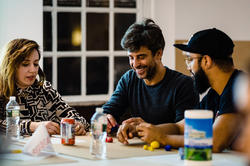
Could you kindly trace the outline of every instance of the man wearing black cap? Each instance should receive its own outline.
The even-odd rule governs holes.
[[[175,47],[184,51],[187,52],[185,60],[189,71],[190,71],[194,79],[194,84],[200,95],[209,89],[206,95],[199,104],[198,109],[206,109],[214,111],[213,136],[213,152],[219,152],[231,145],[236,135],[239,125],[238,115],[234,106],[232,98],[232,91],[235,78],[242,72],[234,68],[232,56],[234,45],[230,37],[223,32],[215,28],[200,31],[194,34],[189,41],[187,45],[181,44],[174,44]],[[137,132],[143,141],[150,142],[154,140],[158,141],[163,145],[171,145],[175,147],[184,146],[184,138],[182,134],[184,134],[184,119],[180,123],[174,124],[153,125],[146,123],[142,123],[136,127]]]

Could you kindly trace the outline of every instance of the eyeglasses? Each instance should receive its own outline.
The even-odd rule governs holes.
[[[202,56],[194,57],[188,56],[184,58],[185,62],[187,66],[190,66],[190,64],[194,59],[198,59],[202,58]]]

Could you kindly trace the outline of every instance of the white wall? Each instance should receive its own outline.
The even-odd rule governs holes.
[[[234,40],[250,40],[250,0],[176,0],[175,3],[176,10],[176,15],[175,19],[176,23],[176,29],[175,33],[176,39],[189,39],[192,34],[202,29],[214,27],[220,29],[225,32]]]
[[[164,52],[163,63],[169,67],[175,69],[175,49],[173,46],[175,40],[188,40],[191,36],[191,35],[200,30],[215,27],[223,31],[229,35],[233,40],[250,40],[250,0],[145,0],[147,1],[151,1],[151,8],[147,8],[148,13],[156,22],[162,29],[165,37],[166,42],[166,46]],[[148,9],[152,9],[149,12]]]
[[[8,42],[16,38],[26,38],[34,40],[40,45],[42,46],[43,42],[43,34],[42,36],[43,30],[43,11],[42,0],[0,0],[0,25],[1,23],[0,30],[0,48],[1,48]],[[42,51],[42,47],[40,50]]]
[[[153,11],[153,18],[160,27],[162,29],[165,40],[165,47],[162,60],[163,64],[167,66],[172,69],[175,69],[175,50],[173,46],[173,45],[175,41],[175,0],[153,0],[154,4],[152,9]]]
[[[224,31],[231,36],[233,40],[250,40],[250,0],[145,0],[144,13],[147,17],[152,17],[161,28],[162,28],[166,43],[163,58],[163,63],[169,67],[175,69],[175,50],[173,46],[175,40],[189,39],[192,34],[202,29],[216,27]],[[0,0],[0,49],[7,42],[15,38],[27,38],[35,40],[42,46],[43,42],[42,10],[42,0]]]

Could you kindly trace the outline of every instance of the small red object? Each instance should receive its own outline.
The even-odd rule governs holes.
[[[106,140],[106,142],[111,143],[113,142],[113,138],[111,137],[107,137]]]

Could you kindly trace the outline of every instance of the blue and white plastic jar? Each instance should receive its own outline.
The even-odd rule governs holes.
[[[212,129],[213,121],[213,112],[208,110],[186,110],[185,113],[185,122],[184,143],[184,165],[189,166],[208,166],[212,165],[212,155],[213,127]]]

